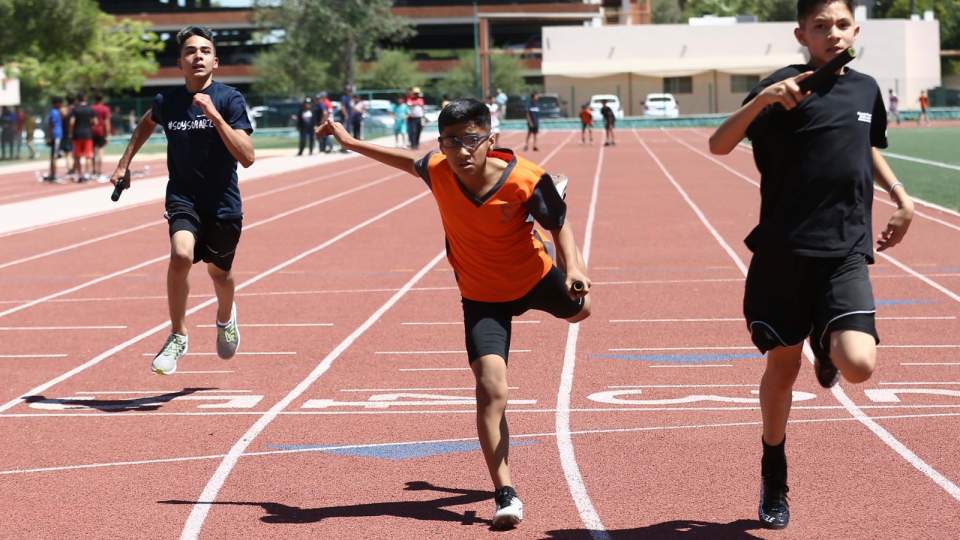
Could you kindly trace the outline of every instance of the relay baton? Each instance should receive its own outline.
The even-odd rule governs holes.
[[[838,71],[857,56],[854,48],[847,48],[828,62],[815,71],[813,74],[798,83],[799,89],[804,93],[811,91],[825,83]]]
[[[585,289],[585,285],[582,281],[578,280],[574,280],[571,285],[571,288],[573,292],[580,293],[584,291]]]
[[[128,185],[130,181],[130,171],[128,167],[123,177],[115,186],[113,191],[111,195],[111,200],[115,202],[118,201],[123,191]]]

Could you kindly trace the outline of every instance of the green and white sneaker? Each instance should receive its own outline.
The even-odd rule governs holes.
[[[161,350],[154,358],[152,364],[152,372],[163,375],[171,375],[176,371],[177,365],[177,361],[188,351],[188,337],[171,332],[165,343]]]
[[[237,323],[237,311],[236,302],[232,305],[230,321],[224,324],[217,321],[217,350],[218,356],[222,359],[229,359],[234,356],[239,346],[240,340],[239,329]]]

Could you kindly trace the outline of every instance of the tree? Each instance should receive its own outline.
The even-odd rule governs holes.
[[[655,24],[671,24],[683,22],[682,12],[679,4],[677,0],[653,0],[651,9],[652,21]]]
[[[760,21],[769,22],[788,22],[796,20],[796,6],[797,4],[795,0],[756,0],[756,8],[755,13]]]
[[[256,0],[255,5],[259,25],[286,29],[286,39],[297,44],[296,57],[302,59],[313,57],[329,63],[329,72],[335,82],[354,85],[355,80],[355,64],[358,58],[370,58],[376,47],[385,42],[398,42],[414,34],[409,20],[392,15],[390,0]]]
[[[940,41],[941,49],[960,49],[960,0],[915,0],[915,13],[921,13],[927,10],[933,10],[940,25]],[[910,0],[893,0],[878,3],[875,14],[880,13],[887,18],[909,18],[910,14]],[[943,58],[942,62],[943,72],[947,74],[960,72],[960,61]]]
[[[123,92],[130,89],[139,90],[149,73],[155,72],[158,66],[153,55],[164,48],[157,35],[147,31],[148,23],[125,19],[117,21],[114,17],[100,13],[97,22],[88,29],[90,40],[88,46],[76,55],[40,58],[32,56],[23,56],[17,60],[17,72],[25,88],[25,94],[34,98],[91,91]]]
[[[425,82],[425,78],[418,70],[417,65],[409,53],[397,50],[386,50],[381,52],[377,61],[358,77],[359,84],[365,89],[403,89],[421,85]]]
[[[450,97],[473,97],[482,100],[483,96],[476,96],[478,86],[474,51],[464,51],[459,56],[458,61],[445,77],[437,82],[436,87],[437,91]],[[520,94],[525,92],[527,88],[522,76],[523,65],[519,58],[509,55],[494,54],[491,58],[491,84],[493,88],[499,88],[509,94]]]
[[[257,55],[253,65],[257,77],[253,86],[254,91],[262,95],[275,96],[283,96],[310,95],[319,90],[329,87],[333,81],[330,75],[330,63],[314,56],[297,54],[297,45],[289,41],[274,45],[266,51]]]
[[[0,34],[0,66],[22,57],[30,57],[44,59],[51,57],[75,55],[86,49],[92,38],[92,32],[101,13],[95,0],[0,0],[0,26],[3,30]]]

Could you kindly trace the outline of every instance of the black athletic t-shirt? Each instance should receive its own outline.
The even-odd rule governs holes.
[[[167,139],[167,164],[169,176],[166,193],[167,208],[189,209],[201,216],[209,216],[221,219],[242,219],[242,208],[237,176],[237,160],[230,154],[213,124],[192,102],[194,96],[184,86],[155,96],[152,108],[152,120],[162,126]],[[235,88],[216,82],[201,91],[209,95],[215,107],[231,128],[253,132],[246,112],[245,99]]]
[[[77,105],[73,111],[74,124],[73,131],[73,139],[80,140],[92,139],[92,121],[96,114],[89,105]]]
[[[799,255],[818,257],[842,257],[852,253],[861,253],[873,262],[871,218],[873,191],[873,167],[871,147],[887,148],[886,113],[879,87],[873,77],[849,69],[841,76],[837,76],[807,97],[793,110],[787,111],[780,105],[769,106],[756,117],[746,132],[753,144],[754,159],[761,174],[761,201],[760,222],[744,241],[753,252],[767,248],[785,248]],[[792,65],[779,70],[758,84],[745,99],[745,104],[768,86],[812,69],[804,65]]]

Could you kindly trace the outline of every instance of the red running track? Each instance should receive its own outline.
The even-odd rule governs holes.
[[[228,363],[213,357],[212,290],[200,267],[194,273],[190,315],[191,351],[171,378],[152,375],[147,366],[167,331],[163,282],[167,242],[158,207],[140,207],[5,237],[0,266],[0,431],[4,439],[0,476],[9,537],[188,537],[475,538],[489,534],[490,486],[475,440],[472,379],[464,359],[458,299],[432,200],[418,180],[356,158],[254,182],[243,188],[247,215],[237,263],[243,354]],[[819,389],[809,368],[801,372],[789,435],[793,520],[788,530],[772,534],[756,522],[759,411],[755,394],[762,367],[740,320],[741,270],[749,255],[740,242],[757,218],[756,173],[746,152],[711,160],[701,133],[677,131],[620,132],[617,146],[581,145],[571,133],[547,133],[541,145],[547,169],[569,175],[568,209],[596,282],[594,316],[576,329],[535,311],[520,318],[515,327],[510,364],[512,470],[528,516],[513,538],[955,537],[960,533],[958,452],[960,256],[948,248],[960,239],[956,216],[918,217],[905,243],[872,267],[881,335],[880,367],[871,382],[832,393]],[[122,224],[142,228],[97,242]],[[883,224],[890,208],[877,204],[875,222]]]

